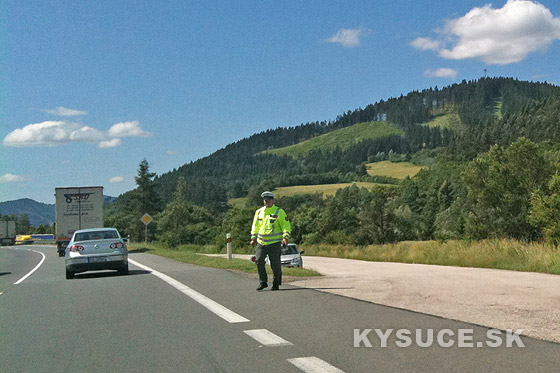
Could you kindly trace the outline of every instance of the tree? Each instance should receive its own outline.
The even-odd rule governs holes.
[[[186,183],[184,178],[180,177],[173,198],[167,205],[163,212],[158,215],[157,238],[172,248],[182,244],[207,244],[212,241],[216,233],[215,222],[213,216],[209,211],[202,207],[194,205],[186,200]]]
[[[466,224],[466,229],[470,236],[476,239],[491,237],[511,237],[519,239],[535,239],[539,237],[541,231],[528,220],[529,214],[531,194],[536,191],[545,187],[553,172],[553,167],[545,157],[544,146],[536,144],[529,140],[521,138],[510,146],[506,148],[495,146],[487,153],[481,155],[468,165],[463,175],[468,190],[467,204],[470,208]]]
[[[541,190],[534,193],[531,197],[531,204],[530,221],[542,227],[544,236],[547,242],[557,247],[560,246],[560,175],[555,174],[549,182],[548,187],[549,192],[545,193]]]
[[[135,177],[137,188],[131,194],[127,208],[127,210],[131,212],[128,216],[128,225],[127,233],[130,234],[132,240],[139,241],[143,240],[145,225],[139,220],[143,215],[147,213],[154,217],[161,209],[159,197],[155,189],[154,181],[155,173],[149,172],[149,165],[146,159],[142,159],[138,169],[138,176]],[[149,236],[152,235],[156,228],[155,221],[148,225]]]

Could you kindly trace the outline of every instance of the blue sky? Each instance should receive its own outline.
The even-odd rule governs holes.
[[[140,160],[147,159],[153,172],[161,174],[206,156],[232,142],[270,128],[299,125],[311,121],[335,119],[338,114],[407,92],[479,78],[486,68],[488,76],[511,76],[519,79],[560,84],[560,4],[555,0],[537,2],[518,0],[492,2],[468,0],[436,0],[426,4],[418,1],[138,1],[4,1],[0,5],[0,202],[28,197],[44,203],[54,203],[54,187],[103,185],[106,194],[116,196],[135,187],[134,180]]]

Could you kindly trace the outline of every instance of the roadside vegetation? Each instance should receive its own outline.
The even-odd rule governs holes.
[[[239,271],[246,273],[257,273],[256,264],[251,261],[243,259],[233,259],[230,261],[226,258],[203,255],[206,254],[215,254],[223,251],[218,246],[208,245],[181,245],[173,249],[168,248],[161,244],[153,243],[148,243],[130,242],[129,247],[129,253],[141,252],[145,252],[185,263],[193,264],[198,266]],[[304,268],[283,268],[283,276],[305,277],[320,276],[319,272]],[[269,266],[267,266],[267,273],[273,274]]]
[[[384,262],[393,262],[468,267],[498,269],[555,274],[560,274],[560,250],[549,245],[534,243],[527,243],[514,240],[502,239],[492,239],[494,240],[470,241],[409,241],[392,244],[376,245],[370,245],[362,247],[343,245],[306,245],[301,247],[307,255]]]

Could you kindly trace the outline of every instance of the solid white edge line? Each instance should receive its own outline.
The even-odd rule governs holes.
[[[29,250],[40,254],[42,255],[42,259],[39,263],[39,264],[23,277],[14,283],[14,285],[18,285],[19,284],[29,277],[32,274],[41,266],[45,259],[46,258],[44,254],[41,252],[34,250]]]
[[[343,371],[314,356],[309,357],[302,357],[300,358],[286,359],[291,363],[301,370],[308,373],[344,373]]]
[[[292,345],[293,344],[265,329],[256,329],[254,330],[245,330],[244,333],[245,333],[263,345],[270,346]]]
[[[209,298],[174,279],[166,275],[151,268],[141,264],[131,259],[128,259],[129,262],[138,267],[146,270],[175,288],[191,298],[218,316],[231,323],[249,322],[250,320],[230,310]]]

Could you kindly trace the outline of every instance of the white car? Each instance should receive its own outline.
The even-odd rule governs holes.
[[[304,251],[299,251],[296,244],[289,244],[287,245],[282,245],[281,250],[281,265],[284,267],[298,267],[303,268],[303,262],[301,254],[304,254]],[[270,265],[268,255],[265,259],[266,264]],[[251,259],[254,262],[256,262],[256,256],[252,256]]]
[[[65,251],[66,279],[73,279],[75,273],[96,270],[116,270],[121,274],[128,275],[128,253],[126,240],[122,239],[116,228],[96,228],[79,230],[74,233]]]

